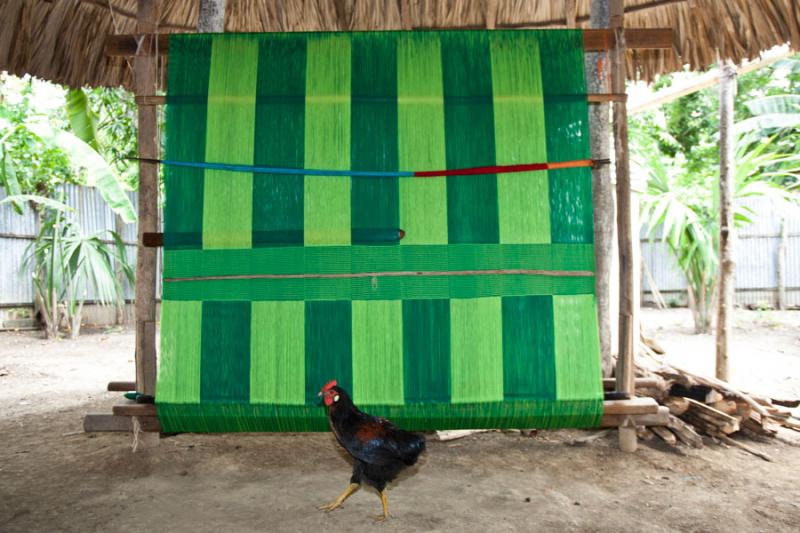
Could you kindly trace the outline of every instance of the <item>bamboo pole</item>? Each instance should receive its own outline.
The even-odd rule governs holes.
[[[614,217],[614,199],[610,165],[594,167],[592,174],[594,242],[595,248],[595,282],[601,358],[604,376],[611,376],[613,366],[612,353],[611,294],[611,267],[613,259]],[[589,107],[591,157],[599,159],[610,159],[610,107],[607,102]],[[608,52],[595,52],[585,54],[585,67],[588,93],[607,93],[609,89],[607,70]],[[607,28],[609,24],[608,0],[593,0],[591,7],[590,27],[595,28]]]
[[[735,163],[733,127],[734,115],[734,101],[736,90],[736,69],[730,60],[726,60],[721,69],[720,84],[720,162],[719,195],[720,216],[719,229],[719,283],[717,317],[716,352],[716,378],[729,381],[729,345],[732,322],[734,275],[733,241],[734,237],[733,204]]]
[[[200,5],[200,10],[197,28],[198,33],[224,33],[226,5],[227,0],[201,0]]]
[[[139,162],[138,236],[135,297],[136,345],[136,377],[137,391],[147,396],[155,396],[156,370],[156,352],[155,331],[156,309],[156,278],[157,262],[155,249],[144,247],[143,233],[159,231],[158,210],[158,165],[146,162]],[[138,107],[138,148],[140,158],[158,158],[157,121],[157,111],[154,106]],[[158,57],[155,53],[136,55],[134,59],[135,91],[139,94],[154,94],[156,86],[156,69]],[[157,32],[158,10],[159,3],[153,0],[137,0],[137,32],[142,33]]]

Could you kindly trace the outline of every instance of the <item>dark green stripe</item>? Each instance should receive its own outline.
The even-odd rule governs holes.
[[[582,31],[577,30],[554,30],[540,38],[540,53],[545,105],[545,119],[547,135],[547,155],[550,162],[590,158],[588,115],[588,105],[585,98],[569,99],[563,95],[585,95],[586,89],[583,66],[584,56]],[[551,241],[563,243],[593,243],[591,170],[587,168],[548,171],[550,203]]]
[[[204,301],[202,307],[202,333],[200,387],[201,402],[249,402],[250,368],[250,343],[251,305],[249,301]]]
[[[355,170],[398,171],[397,74],[396,35],[390,34],[352,33],[351,169]],[[398,194],[398,178],[377,179],[366,177],[352,177],[351,206],[352,244],[363,243],[362,232],[398,227],[399,219]]]
[[[538,428],[585,428],[598,427],[602,418],[603,400],[548,401],[544,400],[530,400],[469,404],[457,404],[437,403],[400,406],[381,406],[359,405],[364,411],[377,416],[382,416],[408,430],[503,428],[508,429],[533,427]],[[307,431],[326,432],[330,430],[324,408],[316,405],[294,406],[259,404],[157,404],[158,414],[163,432],[219,432],[242,431],[256,432],[289,431]]]
[[[305,86],[306,82],[306,39],[304,35],[290,34],[267,34],[260,39],[257,91],[254,165],[304,168]],[[253,247],[303,243],[303,210],[304,176],[253,174]]]
[[[449,402],[450,398],[450,303],[446,298],[437,300],[407,300],[403,302],[403,335],[405,400],[407,404],[427,402]]]
[[[447,167],[451,169],[491,165],[495,164],[494,124],[489,41],[485,32],[453,32],[441,34],[443,70],[446,149]],[[486,175],[447,177],[447,190],[448,239],[450,243],[499,243],[498,201],[496,175]]]
[[[594,258],[592,245],[535,244],[465,245],[411,245],[394,248],[363,246],[296,247],[220,250],[186,250],[166,252],[165,278],[224,275],[323,273],[327,274],[340,273],[396,271],[432,271],[517,268],[555,270],[594,270]]]
[[[347,390],[352,391],[352,319],[351,301],[310,301],[305,303],[305,395],[307,404],[316,405],[319,401],[317,394],[328,381],[334,379]]]
[[[169,132],[181,132],[166,135],[165,148],[165,158],[183,161],[203,161],[205,157],[207,98],[211,53],[211,41],[208,36],[188,35],[179,36],[171,35],[170,39],[171,57],[168,68],[169,88],[167,99],[166,119]],[[164,248],[201,248],[202,242],[204,171],[200,169],[183,168],[166,166],[164,170],[166,201],[164,212]],[[179,101],[185,95],[204,95],[201,99],[190,104]]]
[[[276,300],[383,300],[406,299],[473,298],[500,296],[592,294],[594,289],[594,277],[560,277],[517,275],[485,275],[481,276],[437,277],[410,277],[335,279],[256,279],[195,282],[164,282],[164,298],[175,300]]]
[[[503,319],[503,348],[504,398],[509,399],[556,399],[553,309],[552,296],[503,297],[502,309]]]

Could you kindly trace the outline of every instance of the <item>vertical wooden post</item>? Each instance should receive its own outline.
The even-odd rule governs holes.
[[[780,233],[779,244],[777,254],[777,279],[776,302],[776,308],[779,310],[786,310],[786,250],[788,235],[788,224],[785,216],[782,216],[780,223]]]
[[[155,164],[139,162],[138,235],[135,296],[136,348],[136,377],[137,391],[144,395],[154,396],[156,380],[156,354],[155,331],[156,309],[156,280],[157,270],[156,249],[143,247],[143,233],[159,231],[158,196],[158,168]],[[138,106],[138,148],[140,158],[158,159],[157,121],[156,106]],[[137,95],[155,94],[157,57],[154,49],[143,49],[134,59],[135,90]],[[157,29],[159,1],[151,0],[137,0],[137,32],[141,34],[155,33]]]
[[[729,380],[729,345],[732,322],[734,287],[734,270],[733,243],[734,239],[733,202],[735,163],[733,125],[737,74],[736,68],[730,60],[726,60],[722,65],[720,77],[720,161],[719,194],[720,217],[719,228],[719,286],[716,343],[716,378],[723,380]]]
[[[639,330],[635,328],[636,320],[633,244],[633,232],[631,216],[631,187],[629,167],[627,111],[626,102],[615,102],[613,108],[613,119],[615,146],[616,174],[617,226],[619,263],[619,340],[616,373],[616,391],[633,394],[634,390],[634,355],[637,344],[634,335]],[[624,93],[626,75],[624,21],[624,0],[609,0],[610,28],[615,32],[615,45],[611,52],[611,90],[615,93]],[[619,443],[622,450],[628,452],[636,451],[635,426],[629,422],[619,427]]]
[[[613,366],[612,357],[611,290],[611,274],[614,232],[614,212],[615,206],[610,165],[603,165],[593,169],[592,174],[594,241],[595,249],[595,290],[597,306],[601,358],[604,376],[611,376]],[[589,106],[590,137],[591,155],[593,159],[610,159],[610,106],[607,102]],[[607,52],[585,53],[585,68],[588,93],[608,93],[608,66],[609,60]],[[607,28],[609,24],[609,9],[608,0],[592,0],[589,24],[591,28]]]
[[[566,24],[568,28],[576,28],[577,6],[577,0],[565,0],[565,18]]]

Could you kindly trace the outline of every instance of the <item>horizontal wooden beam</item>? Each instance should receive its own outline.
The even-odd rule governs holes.
[[[658,412],[659,405],[653,398],[645,397],[639,397],[626,400],[612,400],[604,401],[604,415],[626,415],[655,414]]]
[[[141,417],[156,416],[156,406],[153,404],[137,403],[133,401],[127,401],[115,404],[112,408],[112,412],[114,415],[125,416],[134,416]]]
[[[664,382],[663,378],[651,377],[649,378],[635,378],[635,388],[660,388]],[[615,378],[603,378],[603,384],[604,390],[614,390],[616,383]]]
[[[659,406],[657,412],[653,414],[623,415],[604,414],[601,421],[601,427],[606,428],[621,427],[629,418],[635,426],[667,426],[669,423],[669,409],[664,406]]]
[[[105,47],[105,55],[110,56],[129,56],[154,54],[168,54],[169,38],[167,33],[137,35],[127,34],[111,35],[106,38]],[[674,45],[673,29],[669,28],[626,28],[625,33],[626,49],[671,49]],[[615,37],[613,31],[606,29],[589,29],[583,30],[584,38],[584,47],[587,52],[603,51],[613,48],[615,44]]]
[[[627,94],[603,93],[596,93],[594,94],[587,94],[587,102],[591,104],[614,102],[625,102],[627,99]],[[135,97],[136,104],[140,106],[155,106],[166,105],[167,101],[167,95],[140,95]]]
[[[132,417],[103,413],[91,413],[84,416],[84,432],[130,432],[133,430]],[[158,418],[153,416],[138,417],[141,431],[150,432],[160,432],[161,428]]]
[[[123,392],[136,391],[136,383],[127,381],[113,381],[108,383],[107,388],[108,391],[117,392]]]

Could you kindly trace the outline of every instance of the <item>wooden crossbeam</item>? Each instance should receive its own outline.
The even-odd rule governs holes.
[[[108,391],[117,392],[127,392],[136,390],[136,383],[127,381],[113,381],[108,383],[107,388]]]
[[[85,415],[83,427],[85,432],[129,432],[133,431],[132,417],[105,413],[90,413]],[[140,430],[146,432],[160,432],[161,428],[158,418],[154,416],[143,416],[138,418],[140,426]]]
[[[648,414],[618,415],[610,414],[604,414],[601,421],[601,427],[606,428],[616,428],[622,426],[628,419],[632,422],[634,426],[667,426],[670,421],[668,408],[664,406],[659,406],[656,413]]]
[[[156,406],[153,404],[137,403],[133,401],[124,401],[114,405],[111,412],[115,415],[124,416],[135,416],[139,417],[156,416]]]
[[[659,406],[657,402],[652,398],[646,397],[639,397],[626,400],[609,400],[604,402],[604,415],[624,415],[657,414]]]
[[[623,93],[594,93],[594,94],[586,94],[587,102],[591,104],[614,102],[625,102],[627,99],[627,94]],[[137,95],[135,99],[136,104],[140,106],[158,106],[167,104],[167,95]]]
[[[125,56],[149,55],[156,53],[163,55],[168,54],[169,40],[169,34],[165,33],[157,34],[143,34],[139,35],[129,34],[110,35],[106,38],[105,47],[105,54],[112,57]],[[631,28],[625,30],[626,49],[671,49],[674,45],[674,37],[672,28]],[[613,48],[616,41],[613,31],[606,29],[588,29],[583,31],[584,35],[584,47],[587,52],[605,51]]]

